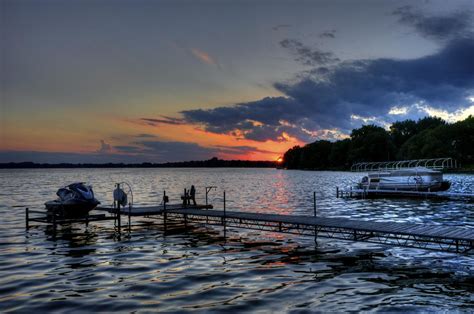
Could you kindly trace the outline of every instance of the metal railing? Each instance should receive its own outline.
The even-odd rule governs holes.
[[[409,160],[395,161],[373,162],[361,162],[353,164],[350,171],[357,172],[361,172],[382,171],[402,169],[418,167],[423,167],[436,170],[449,169],[457,168],[457,161],[452,158],[435,158],[431,159],[425,159]]]

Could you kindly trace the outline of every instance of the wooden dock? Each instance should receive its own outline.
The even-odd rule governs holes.
[[[196,209],[178,209],[176,210],[168,210],[168,219],[178,218],[182,221],[202,223],[212,225],[220,225],[243,228],[312,236],[316,239],[322,237],[354,241],[361,241],[381,244],[439,250],[451,252],[462,252],[466,253],[474,247],[474,229],[449,226],[430,225],[409,223],[381,222],[365,221],[342,218],[324,218],[309,216],[283,215],[244,212],[208,210]]]
[[[214,207],[211,205],[204,205],[200,204],[183,206],[182,204],[167,204],[166,207],[163,205],[152,206],[134,207],[122,207],[119,209],[121,215],[140,216],[145,216],[162,215],[165,210],[169,212],[171,211],[187,209],[211,209]],[[117,209],[110,207],[99,207],[94,210],[101,211],[111,213],[116,213]]]
[[[122,225],[121,220],[128,217],[127,231],[131,232],[132,217],[144,217],[161,216],[165,229],[172,224],[179,223],[186,227],[192,223],[207,225],[218,225],[223,227],[225,238],[228,227],[241,228],[300,235],[311,236],[316,242],[318,237],[331,238],[352,241],[360,241],[388,245],[426,249],[458,253],[469,253],[474,247],[474,229],[464,227],[423,224],[388,222],[365,221],[346,218],[328,218],[316,216],[316,207],[314,207],[314,216],[286,215],[233,211],[227,211],[224,203],[223,210],[214,210],[211,205],[184,206],[180,204],[171,204],[155,206],[112,208],[102,207],[96,209],[107,214],[95,215],[79,220],[62,220],[47,216],[39,217],[29,217],[30,211],[26,209],[26,225],[28,229],[30,221],[54,224],[54,231],[57,224],[80,222],[87,222],[109,220],[113,219],[120,235]]]

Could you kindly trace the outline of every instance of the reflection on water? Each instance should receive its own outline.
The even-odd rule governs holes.
[[[0,209],[3,220],[0,236],[0,310],[37,311],[144,311],[306,311],[311,310],[330,311],[365,310],[393,311],[436,310],[470,310],[474,304],[474,257],[413,249],[385,247],[380,245],[320,239],[316,248],[313,239],[268,232],[231,229],[225,243],[220,229],[195,226],[187,230],[180,226],[174,226],[165,233],[161,225],[139,218],[133,221],[145,223],[133,227],[131,237],[118,240],[112,230],[113,222],[91,224],[86,228],[82,225],[62,226],[54,240],[47,226],[40,226],[24,231],[24,208],[11,208],[15,205],[38,207],[53,197],[58,187],[74,181],[86,181],[92,183],[98,198],[105,204],[111,203],[113,182],[126,181],[133,185],[135,202],[146,205],[159,203],[164,189],[173,201],[178,201],[183,188],[196,185],[203,200],[205,185],[217,185],[219,189],[210,193],[210,201],[221,209],[222,190],[226,189],[228,210],[254,211],[301,215],[312,215],[312,192],[317,191],[318,216],[351,218],[381,221],[407,221],[419,223],[446,224],[474,227],[474,204],[449,201],[384,199],[366,200],[335,199],[335,186],[345,186],[359,179],[360,174],[337,172],[282,171],[271,169],[71,169],[65,170],[1,170]],[[447,175],[456,191],[474,191],[473,175]]]

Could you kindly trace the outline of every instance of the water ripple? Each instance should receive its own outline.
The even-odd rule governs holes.
[[[229,210],[254,211],[301,215],[312,215],[312,192],[317,191],[318,215],[328,217],[350,217],[363,220],[408,222],[455,225],[470,228],[474,227],[473,203],[423,200],[347,200],[335,198],[335,186],[345,186],[358,179],[358,174],[338,172],[282,171],[271,169],[59,169],[55,170],[0,170],[1,201],[0,206],[3,222],[0,232],[0,310],[27,312],[105,311],[159,311],[173,312],[194,311],[217,312],[227,311],[260,312],[411,311],[470,310],[474,305],[474,262],[472,257],[413,249],[388,247],[375,244],[346,242],[322,239],[314,246],[313,239],[275,233],[229,228],[228,240],[224,242],[220,228],[193,227],[187,231],[179,226],[165,233],[161,226],[148,224],[134,226],[131,237],[120,240],[113,234],[113,223],[63,226],[54,240],[50,228],[39,226],[24,230],[24,208],[15,206],[42,207],[44,202],[52,197],[59,186],[75,181],[87,181],[93,184],[98,198],[105,204],[111,203],[113,182],[128,181],[134,188],[135,202],[141,204],[158,204],[164,189],[172,200],[178,200],[183,188],[193,184],[197,186],[200,200],[204,199],[203,186],[216,184],[220,188],[210,194],[210,202],[221,208],[222,190],[226,190]],[[448,175],[456,191],[473,191],[474,177],[470,175]]]

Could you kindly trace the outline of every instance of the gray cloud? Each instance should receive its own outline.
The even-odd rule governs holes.
[[[55,152],[24,151],[23,151],[0,151],[0,163],[17,162],[25,162],[48,163],[71,163],[75,164],[84,163],[131,163],[140,161],[140,162],[145,160],[137,160],[136,156],[131,156],[123,154],[107,153],[77,153]]]
[[[254,147],[248,146],[233,146],[231,147],[229,146],[228,146],[219,145],[215,146],[220,152],[228,154],[236,154],[257,153],[277,153],[277,152],[259,149]]]
[[[302,63],[304,65],[311,66],[324,65],[340,61],[332,52],[323,51],[319,49],[309,47],[297,40],[293,39],[285,39],[280,41],[280,45],[284,48],[289,49],[295,56],[295,61]]]
[[[165,116],[159,116],[161,117],[160,119],[152,118],[141,118],[140,120],[147,123],[148,124],[153,126],[161,124],[180,125],[184,123],[184,122],[182,119]]]
[[[41,152],[37,151],[0,151],[0,163],[17,162],[58,163],[135,163],[148,162],[157,163],[183,161],[198,160],[207,160],[215,156],[220,157],[224,155],[240,155],[244,156],[250,153],[275,153],[248,146],[224,146],[204,147],[194,143],[178,142],[168,142],[145,140],[127,145],[119,145],[115,146],[105,153],[94,152],[90,153]]]
[[[139,134],[135,136],[138,138],[156,138],[156,136],[151,134],[141,133],[143,134]]]
[[[323,32],[318,36],[321,38],[327,38],[334,39],[336,37],[335,33],[336,35],[336,30],[331,30]]]
[[[471,12],[465,11],[452,13],[451,15],[441,16],[426,16],[421,11],[414,9],[410,6],[406,6],[398,8],[392,14],[399,17],[399,22],[413,27],[419,34],[430,39],[443,40],[447,40],[460,37],[466,35],[469,31],[471,27],[472,17]]]
[[[182,111],[184,118],[187,122],[201,124],[208,131],[217,133],[240,134],[245,138],[258,141],[273,140],[281,140],[282,131],[306,142],[322,134],[317,132],[323,129],[338,129],[347,133],[358,122],[351,119],[352,115],[367,117],[385,117],[391,107],[406,105],[422,102],[436,108],[454,110],[471,105],[467,98],[474,94],[474,38],[462,38],[449,41],[443,49],[431,55],[409,60],[386,59],[362,60],[343,62],[328,68],[322,78],[305,77],[295,82],[288,83],[284,82],[275,83],[274,87],[286,96],[279,97],[268,97],[257,101],[205,110],[201,109]]]
[[[122,153],[141,153],[143,152],[143,148],[135,146],[127,145],[116,145],[118,146],[114,146],[114,149],[119,152]]]
[[[273,25],[272,30],[277,31],[284,28],[288,28],[292,26],[289,24],[279,24],[274,26]]]
[[[112,149],[110,144],[106,143],[104,140],[100,140],[100,147],[97,152],[98,153],[110,153]]]

